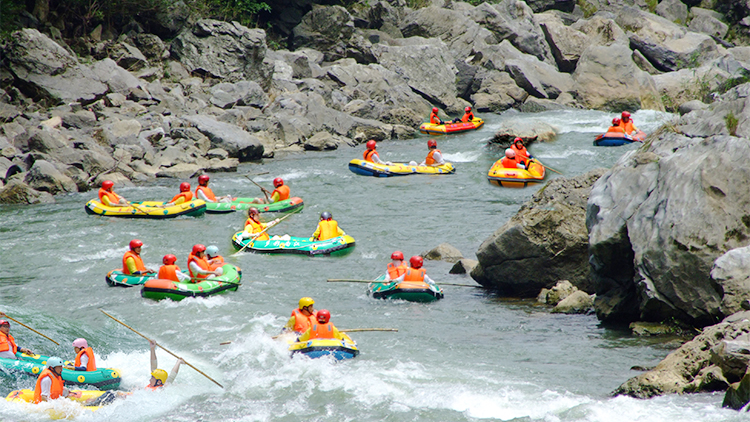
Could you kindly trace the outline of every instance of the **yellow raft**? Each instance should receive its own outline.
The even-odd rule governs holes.
[[[349,169],[354,173],[367,176],[383,177],[400,176],[415,174],[424,174],[433,175],[450,174],[455,173],[455,169],[452,163],[446,163],[440,166],[427,166],[409,165],[405,163],[395,163],[391,165],[379,164],[359,159],[354,159],[349,162]]]
[[[468,122],[446,123],[438,125],[427,122],[422,124],[420,127],[420,132],[428,134],[447,134],[463,132],[465,131],[479,129],[484,123],[483,119],[474,117],[474,119]]]
[[[199,216],[205,213],[206,209],[206,203],[202,200],[194,200],[185,203],[167,207],[159,207],[164,203],[155,201],[131,202],[131,206],[107,206],[95,199],[86,203],[85,210],[88,214],[112,217],[137,218],[162,219],[169,218],[173,218],[184,215],[187,216]]]
[[[498,186],[520,188],[525,187],[531,183],[539,183],[543,181],[545,177],[545,167],[540,163],[532,159],[530,161],[529,170],[514,168],[504,168],[499,160],[493,164],[488,173],[488,179],[490,183]]]
[[[71,390],[67,398],[80,404],[82,408],[91,411],[95,411],[104,405],[108,404],[117,396],[111,392],[92,390]],[[34,398],[34,391],[27,389],[13,391],[6,397],[6,401],[21,403],[32,403]],[[77,416],[69,411],[65,411],[57,408],[47,408],[43,410],[53,420],[71,418]],[[112,399],[106,400],[95,400],[105,394]],[[89,405],[83,404],[90,400],[97,402],[102,402],[95,405]]]

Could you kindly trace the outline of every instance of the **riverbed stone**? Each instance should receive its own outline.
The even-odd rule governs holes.
[[[440,260],[448,262],[454,263],[463,258],[463,256],[459,250],[453,246],[448,243],[443,243],[432,249],[421,254],[425,259],[432,260]]]
[[[589,294],[583,291],[576,290],[556,304],[551,311],[552,313],[575,314],[585,314],[593,311],[594,300]]]
[[[36,160],[24,178],[24,182],[29,185],[32,189],[47,192],[53,195],[62,192],[77,192],[78,190],[76,183],[72,179],[61,172],[55,165],[48,161],[44,160]]]
[[[194,125],[197,129],[211,140],[211,148],[221,148],[227,151],[232,158],[237,158],[242,162],[261,159],[263,152],[263,146],[256,137],[243,130],[238,126],[218,121],[209,116],[203,115],[196,115],[194,116],[186,116],[184,119]]]
[[[540,120],[530,119],[514,119],[510,118],[502,121],[498,129],[490,141],[492,143],[509,146],[516,137],[522,138],[527,146],[533,142],[553,142],[557,135],[557,130],[551,125]]]
[[[449,274],[469,274],[478,263],[475,259],[463,258],[459,259],[449,271]]]
[[[38,191],[32,188],[21,180],[12,180],[1,189],[0,190],[0,203],[7,204],[47,204],[55,202],[54,197],[50,193],[42,191]]]

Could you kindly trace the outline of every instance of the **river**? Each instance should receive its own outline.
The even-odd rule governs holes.
[[[744,419],[742,414],[720,408],[723,394],[669,396],[646,400],[610,396],[611,391],[637,373],[631,366],[653,366],[678,345],[675,339],[636,338],[629,333],[601,326],[594,315],[558,315],[532,301],[493,297],[475,288],[444,286],[445,299],[431,304],[375,300],[366,295],[366,284],[325,282],[329,278],[371,279],[383,272],[393,250],[401,250],[408,258],[448,241],[472,259],[480,243],[512,216],[539,186],[522,189],[500,188],[487,183],[487,170],[503,151],[485,144],[504,119],[540,119],[557,127],[561,134],[553,143],[531,145],[529,151],[550,167],[572,177],[598,167],[609,167],[632,146],[605,148],[592,146],[593,136],[607,127],[612,115],[594,111],[559,111],[536,114],[507,113],[487,116],[484,128],[472,133],[435,138],[446,158],[457,166],[456,175],[379,178],[358,176],[348,170],[348,160],[361,157],[364,146],[333,151],[290,154],[260,163],[243,164],[237,173],[211,174],[211,187],[218,194],[254,196],[260,193],[243,174],[269,171],[253,180],[269,187],[278,175],[305,201],[305,210],[270,230],[271,234],[311,235],[322,211],[328,210],[357,243],[351,254],[341,257],[233,254],[229,237],[243,225],[244,214],[227,214],[159,221],[116,219],[85,215],[83,206],[96,192],[58,196],[54,205],[0,206],[0,309],[62,343],[59,347],[12,322],[12,331],[19,344],[39,353],[73,359],[72,339],[84,336],[95,351],[99,366],[120,368],[123,389],[134,390],[134,395],[93,413],[70,408],[80,421],[477,421],[728,421]],[[139,288],[115,288],[105,285],[104,274],[119,266],[129,241],[137,237],[145,243],[142,254],[148,267],[158,268],[163,255],[174,252],[182,268],[193,243],[216,244],[228,261],[243,268],[243,284],[238,291],[209,298],[158,302],[142,299]],[[337,363],[324,359],[290,358],[285,345],[273,340],[301,296],[314,297],[317,309],[327,308],[338,328],[395,327],[399,331],[351,333],[362,353],[355,359]],[[187,366],[183,366],[174,384],[159,392],[144,391],[149,375],[148,342],[97,311],[103,309],[172,350],[225,386],[223,390]],[[379,142],[380,158],[392,161],[420,160],[427,154],[426,134],[415,139]],[[148,186],[115,189],[129,200],[169,199],[177,192],[178,180],[160,179]],[[47,414],[30,412],[28,406],[0,401],[0,421],[47,421]],[[425,267],[435,281],[472,284],[470,277],[447,274],[452,264],[427,260]],[[642,110],[633,117],[644,130],[652,131],[671,116]],[[0,376],[0,395],[18,388],[33,388],[33,378]],[[159,349],[159,366],[169,371],[176,359]]]

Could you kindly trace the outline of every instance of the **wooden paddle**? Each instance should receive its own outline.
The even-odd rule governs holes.
[[[243,245],[240,250],[239,250],[230,256],[234,256],[238,254],[244,250],[251,242],[251,241],[255,239],[267,231],[269,228],[273,227],[285,219],[293,214],[295,214],[300,209],[298,209],[293,212],[291,212],[284,216],[278,219],[278,220],[275,224],[271,225],[269,225],[260,232],[250,238],[248,242]]]
[[[359,328],[355,329],[342,329],[338,331],[343,333],[348,332],[366,332],[379,331],[394,332],[398,332],[398,329],[394,328]],[[232,343],[231,341],[227,341],[219,343],[219,345],[227,345]],[[272,337],[272,339],[276,339],[287,333],[283,333]]]
[[[541,165],[545,168],[558,174],[563,175],[562,173],[554,169],[547,166],[542,163],[537,158],[532,159]]]
[[[168,353],[177,359],[181,359],[184,363],[192,368],[222,388],[224,388],[222,385],[206,374],[195,367],[191,364],[156,342],[154,341],[154,343]],[[134,332],[145,339],[149,341],[153,341],[149,338],[139,332],[116,318],[101,309],[98,309],[107,316]]]
[[[6,314],[0,312],[0,316],[5,317],[28,329],[41,336],[49,340],[59,346],[59,343],[53,340],[49,337],[30,327],[11,317]]]
[[[266,198],[266,200],[270,202],[270,199],[268,194],[269,192],[267,189],[257,183],[251,178],[247,175],[245,176],[254,184],[261,189]]]
[[[369,280],[347,279],[327,279],[327,282],[341,282],[364,283],[377,283],[381,281]],[[436,282],[437,285],[441,286],[445,285],[450,286],[470,287],[479,288],[484,288],[484,286],[478,285],[459,284],[449,283]],[[382,281],[384,283],[386,282]]]

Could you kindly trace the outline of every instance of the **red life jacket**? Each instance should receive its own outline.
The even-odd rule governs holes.
[[[424,268],[415,269],[414,268],[407,269],[405,274],[404,281],[423,282],[426,271]]]
[[[293,328],[294,332],[303,333],[309,329],[314,322],[316,322],[316,316],[317,312],[314,312],[311,316],[307,316],[302,313],[300,309],[296,309],[291,313],[295,318],[295,324]]]
[[[196,199],[200,198],[198,194],[199,191],[203,192],[204,196],[210,200],[211,201],[216,202],[216,198],[214,194],[210,188],[206,186],[201,186],[200,184],[197,188],[196,186],[195,197]]]
[[[425,161],[426,165],[432,165],[436,163],[436,162],[433,158],[433,154],[436,152],[440,153],[441,151],[438,149],[432,149],[428,154]]]
[[[504,157],[501,161],[502,166],[505,168],[518,169],[517,164],[520,162],[516,159],[511,159],[507,157]]]
[[[146,269],[144,264],[140,256],[136,254],[132,251],[127,251],[123,256],[123,274],[130,275],[126,262],[127,258],[133,258],[136,266],[136,271],[145,271]]]
[[[49,377],[52,381],[50,389],[50,394],[49,399],[55,400],[62,395],[63,391],[64,383],[61,377],[58,376],[49,369],[51,368],[45,368],[41,373],[37,380],[34,393],[34,403],[38,403],[42,402],[42,393],[41,382],[45,377]]]
[[[279,201],[288,199],[290,195],[290,188],[286,185],[281,185],[273,191],[271,197],[276,193],[280,194],[279,195]]]
[[[7,335],[1,332],[0,333],[0,352],[11,351],[14,355],[18,352],[18,348],[12,335],[9,334]]]
[[[392,262],[387,265],[387,269],[390,280],[393,280],[399,277],[405,273],[407,269],[406,265],[402,263],[401,265],[397,266],[395,266]]]
[[[528,158],[528,152],[524,145],[519,148],[517,147],[515,143],[511,145],[511,149],[516,153],[516,157],[519,158],[525,162]]]
[[[188,267],[191,277],[201,279],[209,278],[209,274],[194,274],[192,269],[190,266],[190,262],[196,262],[201,269],[205,270],[209,270],[209,266],[207,262],[204,258],[200,258],[195,255],[191,253],[188,259]]]
[[[374,162],[374,160],[372,158],[373,155],[380,157],[376,150],[372,149],[374,150],[366,150],[363,154],[364,160],[370,162]]]
[[[621,133],[625,133],[626,132],[623,126],[610,126],[607,130],[607,132]]]
[[[86,371],[96,371],[96,366],[93,351],[91,347],[87,347],[80,350],[75,359],[74,364],[75,367],[79,367],[83,365],[81,365],[81,358],[84,354],[88,357],[88,361],[86,367]]]
[[[628,134],[630,134],[636,129],[631,118],[628,122],[622,121],[620,127],[623,128],[623,131]]]
[[[437,114],[438,113],[431,113],[430,118],[430,122],[433,124],[438,124],[438,125],[442,123],[439,118]]]
[[[179,278],[175,272],[180,270],[177,265],[164,265],[160,267],[157,277],[159,279],[170,280],[180,282]]]
[[[473,120],[474,118],[473,112],[466,112],[463,116],[461,120],[463,122],[469,122]]]

